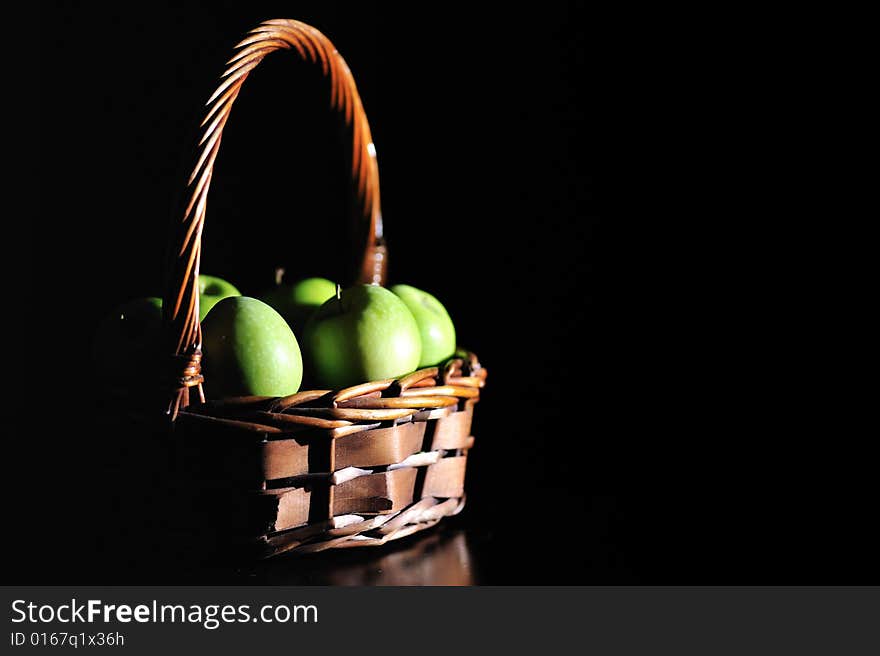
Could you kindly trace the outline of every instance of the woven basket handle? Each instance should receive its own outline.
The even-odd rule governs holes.
[[[215,160],[232,106],[250,72],[270,53],[276,50],[294,50],[302,60],[320,64],[324,75],[330,78],[330,105],[344,116],[346,124],[352,127],[352,178],[363,220],[364,254],[360,271],[360,282],[384,284],[387,254],[383,238],[379,194],[378,164],[369,126],[351,71],[332,43],[315,28],[296,20],[276,19],[263,22],[235,46],[237,52],[229,61],[218,86],[207,103],[207,113],[202,123],[195,165],[187,183],[186,204],[181,220],[173,225],[166,267],[163,313],[175,360],[174,369],[175,383],[168,410],[174,419],[179,409],[189,404],[189,388],[197,387],[200,399],[204,400],[200,362],[202,337],[199,319],[199,300],[198,279],[206,203]]]

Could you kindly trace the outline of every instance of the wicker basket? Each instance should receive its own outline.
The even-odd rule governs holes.
[[[187,184],[182,221],[173,222],[164,295],[164,320],[174,357],[175,377],[168,407],[183,474],[238,537],[242,536],[264,556],[290,551],[307,552],[333,548],[382,544],[427,528],[463,509],[465,462],[473,441],[470,432],[473,410],[487,375],[473,354],[462,352],[441,366],[418,371],[397,380],[375,381],[347,389],[303,391],[286,398],[261,397],[210,399],[210,383],[201,376],[201,332],[197,283],[207,196],[222,134],[232,107],[250,71],[274,50],[289,50],[304,60],[320,65],[329,82],[331,105],[351,128],[353,189],[360,209],[364,252],[359,282],[384,284],[387,254],[382,236],[377,159],[367,119],[349,68],[329,40],[313,27],[294,20],[270,20],[253,29],[239,45],[207,107],[194,168]],[[222,487],[226,495],[213,494]]]

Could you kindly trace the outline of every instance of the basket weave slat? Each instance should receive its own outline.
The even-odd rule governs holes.
[[[372,381],[342,390],[305,390],[286,397],[210,398],[210,385],[201,372],[202,345],[198,285],[202,236],[213,169],[232,108],[252,70],[269,54],[283,50],[319,67],[328,81],[330,107],[338,113],[351,135],[352,186],[363,253],[358,282],[384,285],[387,262],[380,205],[377,157],[367,118],[350,69],[331,42],[316,29],[299,21],[278,19],[263,22],[239,43],[207,105],[180,218],[174,223],[169,240],[163,310],[169,349],[173,354],[174,376],[167,410],[173,421],[181,470],[192,475],[192,485],[240,492],[237,503],[215,511],[263,556],[358,546],[377,546],[430,527],[462,510],[467,455],[474,442],[471,430],[474,409],[487,375],[474,354],[462,351],[444,363],[389,380]]]

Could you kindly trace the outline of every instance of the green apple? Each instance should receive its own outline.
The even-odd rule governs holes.
[[[101,377],[118,381],[133,381],[149,379],[148,372],[155,366],[161,345],[162,327],[162,299],[154,297],[144,297],[131,300],[119,306],[99,323],[92,348],[97,372]]]
[[[456,349],[456,332],[452,321],[444,306],[432,295],[424,291],[408,285],[399,284],[390,288],[393,293],[402,299],[413,315],[419,328],[422,347],[419,367],[427,367],[436,365],[452,356]]]
[[[232,296],[218,301],[202,324],[203,342],[203,368],[206,392],[213,398],[232,396],[283,396],[296,393],[302,381],[303,365],[299,346],[293,332],[281,316],[271,307],[258,299],[241,296]]]
[[[302,335],[303,330],[309,318],[327,300],[335,296],[336,284],[324,278],[314,277],[301,280],[291,285],[280,285],[262,297],[262,300],[271,306],[282,315],[298,337]]]
[[[241,294],[237,288],[226,280],[213,276],[200,274],[198,278],[199,292],[200,296],[199,301],[199,320],[203,321],[208,312],[222,299],[230,297],[241,296]]]
[[[312,317],[305,328],[304,346],[311,369],[318,383],[329,388],[338,389],[369,381],[397,377],[415,370],[418,366],[421,349],[418,325],[403,301],[386,288],[374,285],[357,285],[343,291],[324,303]]]

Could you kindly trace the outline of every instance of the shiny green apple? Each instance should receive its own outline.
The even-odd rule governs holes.
[[[356,285],[327,300],[312,317],[305,328],[304,346],[309,364],[318,384],[329,388],[338,389],[369,381],[397,377],[413,371],[418,367],[421,348],[418,326],[406,304],[388,289],[374,285]]]
[[[241,294],[237,288],[226,280],[213,276],[200,274],[198,278],[199,294],[199,320],[203,321],[208,312],[221,300],[228,297],[241,296]]]
[[[431,294],[411,286],[402,284],[398,284],[390,288],[407,306],[413,315],[419,328],[422,347],[419,367],[427,367],[436,365],[449,358],[455,353],[456,345],[456,332],[452,321],[444,306]]]
[[[93,348],[93,355],[98,375],[114,386],[128,387],[127,381],[152,380],[148,373],[155,365],[160,352],[162,329],[162,299],[154,297],[144,297],[131,300],[119,306],[99,323],[95,334]]]
[[[313,313],[326,301],[336,295],[336,284],[327,279],[316,277],[301,280],[291,285],[280,285],[262,297],[262,300],[271,306],[282,315],[298,337],[302,336],[305,325]]]
[[[203,342],[203,367],[206,391],[211,398],[254,395],[267,396],[284,396],[298,392],[302,380],[303,368],[300,348],[292,331],[280,314],[260,300],[242,296],[232,296],[218,301],[202,324]]]

